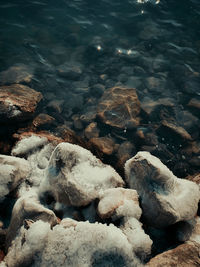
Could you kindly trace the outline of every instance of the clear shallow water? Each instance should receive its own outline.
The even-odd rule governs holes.
[[[53,115],[60,124],[65,124],[76,130],[79,135],[87,123],[80,129],[74,126],[74,117],[80,117],[89,111],[93,112],[98,104],[100,94],[96,88],[96,84],[102,84],[103,90],[120,83],[127,86],[136,88],[140,101],[145,103],[164,98],[169,98],[169,102],[173,103],[175,110],[173,115],[176,123],[186,129],[196,141],[195,146],[199,145],[199,126],[198,114],[191,112],[187,105],[192,98],[200,100],[200,5],[199,1],[192,0],[176,1],[172,0],[160,1],[153,0],[145,1],[128,0],[122,1],[117,0],[87,1],[80,0],[68,1],[61,0],[57,1],[9,1],[1,0],[0,5],[0,72],[16,64],[25,64],[34,75],[30,86],[44,94],[44,112]],[[79,79],[72,79],[68,77],[61,77],[58,73],[59,66],[66,63],[81,66],[82,71]],[[167,145],[167,149],[176,157],[176,153],[180,154],[176,160],[184,164],[187,162],[187,155],[181,152],[182,147],[177,147],[173,144],[166,143],[164,136],[158,134],[159,142]],[[152,125],[159,124],[159,111],[151,120],[143,118],[140,128],[147,132],[152,132]],[[48,103],[54,99],[61,101],[62,111],[57,114],[48,109]],[[170,162],[171,158],[161,147],[159,156],[171,167]],[[133,142],[132,131],[124,137]],[[101,129],[101,136],[108,134]],[[138,151],[140,146],[136,144]],[[199,155],[194,155],[198,159]]]

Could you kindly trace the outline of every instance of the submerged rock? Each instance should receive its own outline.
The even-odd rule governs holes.
[[[10,156],[2,155],[0,155],[0,201],[4,199],[4,197],[17,188],[20,184],[30,173],[30,166],[28,162],[24,159],[19,158]]]
[[[108,266],[112,267],[116,266],[121,267],[138,267],[142,265],[134,254],[131,245],[122,231],[113,225],[96,224],[91,224],[87,222],[79,222],[68,219],[64,219],[60,224],[51,229],[49,224],[41,221],[30,223],[28,229],[22,227],[4,260],[9,267],[34,266],[41,266],[45,267],[50,266],[55,266],[59,267],[64,266],[70,266],[75,267],[80,266],[87,267]]]
[[[35,111],[37,107],[37,105],[42,98],[42,94],[26,86],[18,84],[13,84],[15,85],[5,86],[1,86],[0,89],[0,122],[8,122],[11,120],[16,122],[17,121],[22,121],[26,120],[32,116]]]
[[[196,215],[200,196],[199,188],[196,184],[187,180],[177,178],[159,159],[153,156],[148,152],[138,152],[135,157],[132,158],[126,162],[125,167],[126,179],[129,186],[137,191],[141,199],[141,204],[143,211],[143,218],[151,225],[157,227],[165,227],[179,221],[192,219]]]
[[[33,75],[33,71],[30,67],[23,64],[17,64],[4,71],[0,72],[0,84],[5,85],[17,83],[30,83],[32,79]]]
[[[98,115],[102,121],[106,124],[110,126],[115,127],[122,129],[127,128],[133,128],[139,125],[139,120],[140,120],[138,116],[140,112],[140,103],[137,96],[136,90],[131,88],[119,87],[114,87],[107,90],[105,91],[101,99],[100,100],[98,107]]]
[[[101,152],[104,154],[109,155],[113,154],[115,148],[115,144],[112,138],[106,137],[100,137],[98,138],[92,138],[90,139],[90,143],[95,147]]]
[[[50,191],[58,202],[64,203],[68,205],[70,204],[76,206],[83,206],[88,204],[97,197],[100,190],[104,190],[110,188],[123,186],[124,183],[121,177],[117,174],[113,168],[109,166],[104,164],[98,159],[89,151],[77,145],[73,145],[69,143],[60,143],[55,149],[51,157],[47,171],[46,178],[44,182],[41,186],[41,191]]]

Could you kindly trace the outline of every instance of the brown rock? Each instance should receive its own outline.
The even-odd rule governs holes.
[[[114,152],[115,145],[113,140],[111,138],[105,137],[102,137],[98,138],[92,138],[90,139],[90,143],[98,148],[103,154],[110,155]]]
[[[181,245],[173,249],[167,251],[158,255],[150,260],[146,265],[148,267],[164,267],[162,266],[169,267],[195,267],[200,266],[200,259],[199,255],[200,251],[200,245],[194,242],[188,242],[186,243]]]
[[[175,125],[175,124],[168,122],[165,120],[163,120],[162,123],[161,127],[160,125],[158,132],[159,130],[160,133],[165,132],[165,134],[169,134],[170,136],[170,134],[175,135],[179,138],[183,139],[181,140],[191,141],[192,139],[192,137],[190,135],[183,127]]]
[[[194,108],[200,110],[200,100],[193,98],[189,101],[188,105],[189,107]]]
[[[97,127],[97,123],[95,122],[90,123],[85,129],[85,133],[84,131],[86,137],[89,139],[94,138],[98,138],[99,136],[99,129]]]
[[[33,126],[37,128],[41,127],[42,126],[46,126],[51,124],[55,121],[55,117],[54,119],[53,117],[48,115],[48,114],[41,113],[35,118],[34,118],[33,122]]]
[[[101,99],[100,100],[98,107],[98,115],[103,122],[108,125],[122,129],[127,128],[132,128],[138,126],[139,122],[139,118],[138,116],[140,112],[140,103],[137,96],[136,90],[131,88],[119,87],[114,87],[104,92],[104,93]]]
[[[20,121],[25,120],[31,116],[35,111],[38,103],[42,98],[42,94],[26,86],[18,84],[12,84],[14,85],[6,86],[1,86],[0,89],[0,121],[2,122],[6,122],[13,119],[16,121]]]
[[[33,72],[31,68],[30,67],[23,64],[18,64],[16,65],[11,67],[5,71],[2,71],[0,74],[0,83],[4,85],[5,84],[22,83],[22,82],[29,83],[30,83],[31,80],[33,76]]]

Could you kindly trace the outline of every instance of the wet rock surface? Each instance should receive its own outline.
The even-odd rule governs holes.
[[[98,115],[104,123],[113,127],[122,128],[120,129],[133,128],[139,125],[139,118],[138,116],[140,112],[140,106],[136,91],[137,90],[129,88],[123,87],[114,87],[106,91],[100,100],[100,102],[98,106]]]
[[[26,120],[32,116],[36,109],[37,105],[40,101],[42,97],[41,93],[37,92],[34,90],[26,86],[17,84],[13,84],[15,85],[5,86],[1,86],[0,89],[0,117],[1,117],[0,121],[5,123],[9,122],[9,120],[21,121]]]

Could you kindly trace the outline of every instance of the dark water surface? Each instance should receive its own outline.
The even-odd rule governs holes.
[[[99,100],[104,91],[117,84],[137,89],[139,99],[143,105],[150,103],[158,103],[162,99],[156,110],[149,117],[143,114],[140,126],[136,129],[121,131],[105,128],[99,123],[100,136],[110,135],[116,143],[121,144],[125,140],[132,142],[136,147],[133,154],[139,149],[148,150],[158,156],[179,176],[184,176],[197,172],[200,164],[199,121],[199,109],[188,104],[192,99],[199,103],[200,95],[200,1],[196,0],[142,0],[103,0],[99,1],[93,0],[46,0],[40,1],[0,0],[0,71],[3,71],[17,64],[25,64],[28,71],[34,74],[30,87],[42,92],[44,99],[43,111],[55,117],[59,125],[65,124],[81,135],[89,122],[79,120],[82,115],[94,113]],[[193,141],[189,144],[180,143],[175,139],[161,131],[157,131],[162,118],[172,116],[175,124],[184,128],[192,137]],[[62,76],[58,71],[63,64],[69,64],[81,71],[78,77],[68,75]],[[151,139],[145,143],[138,141],[136,132],[140,130]],[[58,100],[61,111],[50,108],[49,103],[53,100]],[[99,121],[96,117],[90,121]],[[162,101],[168,101],[165,106]],[[120,138],[116,137],[116,133]]]

